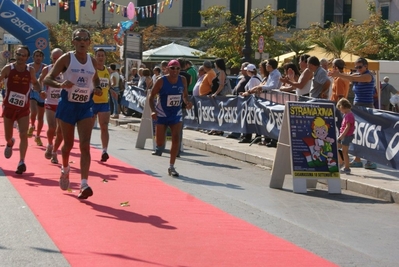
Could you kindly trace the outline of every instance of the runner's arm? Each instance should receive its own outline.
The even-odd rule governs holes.
[[[149,104],[151,111],[152,114],[156,114],[154,102],[156,95],[158,95],[159,92],[163,85],[163,79],[157,79],[157,80],[154,86],[151,91],[149,98]]]
[[[39,77],[38,82],[42,85],[43,85],[43,81],[47,74],[48,74],[48,70],[49,66],[45,66],[47,67],[44,67]]]
[[[7,65],[3,67],[0,74],[0,81],[1,81],[6,78],[8,78],[8,77],[10,70],[10,65]]]
[[[33,89],[38,92],[41,92],[42,91],[41,86],[37,79],[36,78],[35,69],[32,67],[29,68],[29,69],[31,76],[31,82],[33,86]]]
[[[182,76],[182,82],[184,87],[183,94],[183,100],[186,105],[186,109],[190,109],[192,108],[192,104],[189,99],[188,94],[187,82],[186,78]]]
[[[55,88],[71,88],[74,84],[69,81],[65,81],[62,83],[57,82],[56,78],[60,73],[65,71],[68,67],[70,61],[70,57],[69,53],[65,53],[58,59],[51,70],[45,77],[43,81],[44,84]]]

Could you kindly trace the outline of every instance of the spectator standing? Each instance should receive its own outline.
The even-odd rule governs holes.
[[[200,86],[199,90],[199,94],[200,96],[204,96],[209,94],[212,93],[212,83],[213,79],[217,76],[215,71],[213,69],[213,64],[209,61],[204,61],[203,65],[205,73],[205,75],[203,80]]]
[[[197,76],[198,78],[196,83],[193,89],[193,96],[199,96],[199,89],[200,85],[202,82],[205,75],[204,67],[202,66],[200,66],[198,70],[198,74]]]
[[[165,75],[168,74],[169,70],[167,66],[168,66],[168,61],[165,61],[165,60],[161,62],[161,75]]]
[[[241,95],[245,97],[245,96],[249,96],[251,93],[249,92],[254,92],[256,91],[251,91],[251,89],[261,84],[261,79],[258,77],[256,67],[254,64],[248,64],[245,68],[247,74],[250,78],[246,85],[245,86],[245,92],[239,94]],[[243,135],[245,136],[237,143],[251,143],[252,141],[252,133],[247,133]]]
[[[318,58],[314,56],[311,56],[308,60],[308,67],[314,74],[310,90],[310,97],[315,98],[327,99],[328,95],[328,91],[330,87],[331,82],[328,76],[327,77],[327,72],[320,66],[320,62]]]
[[[189,85],[188,83],[188,93],[189,95],[193,95],[193,90],[198,78],[197,72],[193,65],[191,61],[187,60],[186,63],[186,69],[187,73],[191,76],[191,81]]]
[[[325,58],[322,58],[320,61],[320,65],[328,74],[329,68],[329,64],[330,66],[329,60]],[[327,99],[330,99],[331,98],[332,90],[333,78],[331,77],[329,77],[330,81],[330,85],[328,91]]]
[[[390,77],[386,76],[383,78],[383,82],[381,86],[380,101],[382,110],[392,111],[390,100],[392,94],[397,94],[399,93],[389,82],[389,78]]]
[[[331,95],[330,100],[336,102],[336,103],[342,98],[343,98],[347,99],[350,85],[349,80],[338,77],[334,77],[333,80],[332,91]],[[333,60],[332,65],[333,70],[338,70],[342,74],[345,66],[345,62],[342,59],[338,58]]]
[[[267,59],[266,69],[269,73],[267,80],[265,85],[259,85],[255,87],[252,88],[250,93],[260,92],[264,92],[269,91],[273,89],[278,89],[281,87],[281,83],[280,78],[281,78],[281,74],[277,68],[278,66],[278,62],[274,59],[269,59],[268,61]]]
[[[354,138],[355,123],[355,119],[354,115],[351,111],[352,104],[345,98],[341,98],[337,104],[337,109],[340,110],[343,115],[343,118],[339,132],[338,141],[338,149],[342,149],[339,154],[339,163],[340,167],[343,165],[341,172],[342,173],[350,174],[351,170],[350,168],[349,155],[348,153],[350,144]]]
[[[249,62],[245,62],[241,64],[241,78],[236,85],[233,90],[233,95],[239,95],[242,93],[246,92],[245,89],[245,87],[248,82],[250,78],[247,73],[246,68],[250,63]],[[234,132],[230,134],[225,138],[232,138],[236,139],[240,138],[240,133],[234,133]],[[249,135],[248,134],[247,139],[249,139],[252,137]],[[245,136],[242,137],[245,138]]]
[[[249,93],[264,92],[271,91],[269,90],[275,89],[279,89],[281,86],[281,80],[280,82],[281,74],[277,69],[278,65],[278,62],[274,59],[269,59],[267,62],[266,66],[266,70],[267,70],[269,74],[265,85],[258,85],[254,87],[248,91]],[[265,145],[268,147],[277,147],[277,140],[273,139],[272,138],[270,142]]]
[[[285,63],[283,67],[285,76],[280,79],[282,82],[282,84],[280,88],[279,87],[280,91],[287,92],[291,92],[295,90],[295,87],[287,82],[284,82],[285,77],[289,78],[288,79],[293,81],[296,82],[298,81],[301,74],[298,69],[296,65],[293,63]]]
[[[219,82],[219,87],[216,91],[216,92],[212,94],[212,97],[214,97],[218,95],[224,96],[227,95],[226,92],[223,92],[224,87],[225,89],[227,78],[225,61],[223,60],[225,59],[219,58],[215,60],[215,65]]]
[[[241,93],[240,94],[240,95],[245,96],[247,96],[253,93],[255,93],[255,91],[251,90],[252,88],[256,87],[261,84],[261,79],[257,76],[257,72],[256,67],[254,64],[248,64],[247,68],[246,66],[245,69],[247,74],[250,78],[244,88],[245,88],[245,92]]]
[[[358,58],[355,62],[355,67],[356,73],[348,74],[342,73],[335,69],[330,72],[328,76],[344,78],[353,83],[353,91],[355,95],[354,102],[354,106],[373,108],[374,106],[374,99],[373,99],[375,88],[375,82],[374,77],[368,69],[368,61],[364,58]],[[363,164],[360,157],[356,156],[354,160],[350,163],[350,167],[363,167]],[[367,161],[364,167],[368,169],[375,169],[377,168],[376,164],[370,161]]]
[[[137,86],[139,81],[140,77],[138,74],[138,71],[136,67],[133,67],[131,70],[130,82],[128,82],[132,85]]]
[[[187,73],[186,68],[186,63],[185,59],[181,58],[179,58],[177,59],[181,67],[179,74],[180,75],[185,77],[187,82],[187,85],[191,83],[191,79],[192,79],[190,74]],[[183,107],[184,109],[184,105],[183,103]]]
[[[301,74],[298,79],[298,81],[288,78],[290,77],[294,77],[293,72],[294,71],[288,70],[288,75],[285,77],[281,79],[281,81],[287,84],[289,84],[296,88],[296,94],[299,96],[309,96],[313,75],[313,73],[307,66],[307,61],[310,56],[310,55],[305,54],[300,56],[300,61],[299,65],[300,65]]]
[[[119,96],[120,92],[119,85],[120,78],[119,73],[117,70],[116,65],[117,64],[114,63],[110,64],[110,87],[111,97],[113,104],[113,114],[112,118],[119,118],[120,109],[119,104]]]
[[[161,68],[157,66],[153,68],[153,75],[152,77],[153,83],[154,85],[156,81],[161,75]]]
[[[145,78],[143,83],[142,84],[141,88],[142,88],[146,91],[152,88],[153,86],[153,79],[151,77],[151,73],[149,69],[148,68],[144,68],[142,73]]]
[[[139,77],[139,81],[138,82],[137,87],[142,88],[144,88],[145,85],[142,84],[144,84],[146,79],[143,75],[143,72],[144,68],[139,68],[138,73]]]

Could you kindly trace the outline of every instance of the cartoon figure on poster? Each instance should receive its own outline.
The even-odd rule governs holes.
[[[329,130],[334,126],[327,123],[323,118],[319,117],[315,117],[310,123],[308,120],[309,126],[311,131],[308,131],[308,136],[302,138],[302,140],[306,145],[308,149],[302,153],[306,159],[308,168],[314,168],[317,170],[322,170],[327,166],[328,172],[338,172],[337,158],[334,152],[336,149],[336,145],[335,138],[329,136]]]
[[[318,160],[322,162],[326,161],[329,168],[336,166],[336,162],[333,158],[333,150],[332,145],[335,141],[334,139],[328,136],[329,125],[325,121],[322,117],[316,117],[312,124],[312,134],[315,143],[312,158],[313,156],[313,160]]]

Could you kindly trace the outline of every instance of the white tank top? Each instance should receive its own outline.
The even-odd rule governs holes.
[[[302,95],[309,94],[311,86],[312,80],[311,78],[305,85],[302,89],[298,89],[297,87],[296,92],[296,93],[298,96]]]
[[[54,105],[58,105],[58,103],[60,96],[62,88],[56,88],[48,86],[47,85],[45,91],[46,89],[47,96],[45,100],[45,104]],[[63,79],[63,75],[61,74],[60,74],[55,78],[57,82],[62,83]],[[53,66],[53,64],[52,64],[48,66],[48,72],[50,72]]]
[[[92,79],[95,74],[96,70],[93,65],[92,59],[89,54],[86,55],[87,59],[85,64],[81,64],[76,58],[74,53],[70,51],[70,63],[67,70],[63,73],[64,80],[68,80],[75,84],[71,89],[65,89],[68,93],[68,101],[72,102],[81,103],[85,103],[90,101],[93,90],[93,83]]]

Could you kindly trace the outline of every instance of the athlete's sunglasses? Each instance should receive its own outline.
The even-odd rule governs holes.
[[[74,40],[77,41],[89,41],[90,39],[90,37],[83,37],[78,36],[74,37]]]
[[[182,68],[178,67],[174,67],[173,66],[169,67],[169,69],[174,70],[179,70]]]
[[[14,54],[17,56],[24,57],[28,57],[27,56],[26,54],[22,54],[17,52],[17,53]]]

